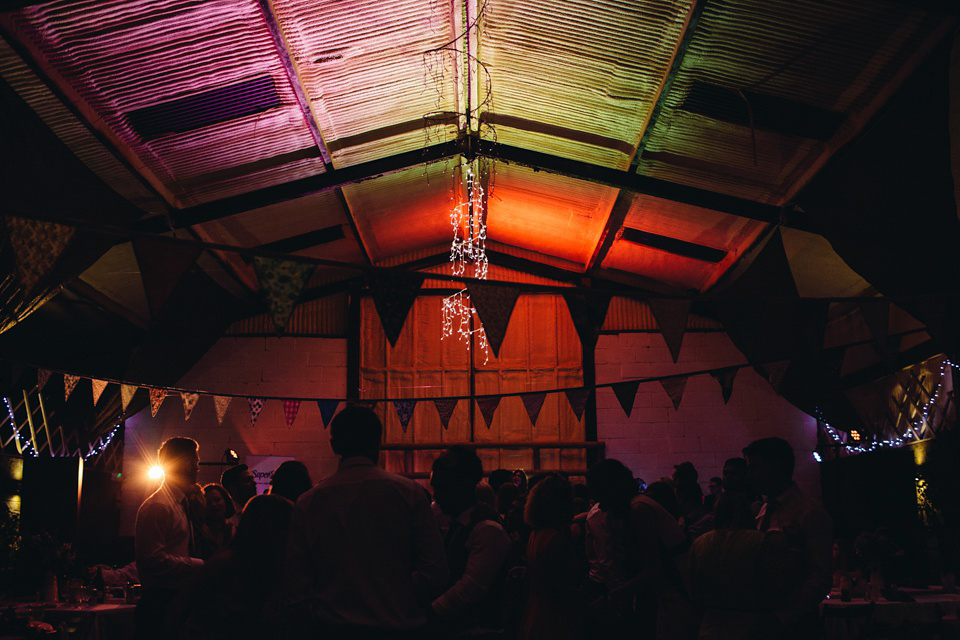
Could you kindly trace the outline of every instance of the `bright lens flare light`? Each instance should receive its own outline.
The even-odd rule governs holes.
[[[150,468],[147,474],[151,480],[159,481],[163,479],[165,474],[161,466],[155,465]]]

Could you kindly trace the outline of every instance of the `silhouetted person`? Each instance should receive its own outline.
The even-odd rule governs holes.
[[[643,494],[655,501],[667,511],[675,520],[679,520],[681,515],[679,503],[673,487],[667,481],[659,480],[649,484]]]
[[[283,600],[291,638],[370,639],[421,638],[427,621],[425,606],[446,583],[448,572],[439,529],[422,486],[414,481],[377,468],[382,425],[375,413],[366,407],[350,406],[336,415],[331,423],[331,448],[341,458],[336,472],[299,497],[293,512],[284,570]]]
[[[306,466],[301,462],[294,460],[288,460],[280,464],[271,478],[269,491],[270,495],[279,495],[295,502],[305,492],[311,488],[313,484]]]
[[[489,484],[497,494],[503,484],[512,482],[513,474],[509,471],[505,469],[497,469],[489,473],[488,480]]]
[[[158,452],[158,460],[165,473],[161,486],[139,507],[135,527],[135,552],[137,572],[144,591],[136,609],[137,638],[163,638],[164,621],[171,601],[203,565],[196,542],[199,532],[194,531],[189,516],[189,505],[186,493],[195,485],[199,468],[198,444],[190,438],[174,437],[163,443]]]
[[[802,492],[792,479],[794,467],[794,453],[789,444],[782,439],[773,437],[754,441],[743,450],[747,462],[750,480],[754,488],[764,496],[764,504],[755,518],[757,529],[763,532],[778,531],[784,535],[788,546],[799,560],[798,577],[787,599],[769,620],[769,637],[801,638],[816,637],[819,629],[818,606],[824,596],[829,592],[832,581],[832,523],[825,511]]]
[[[525,508],[525,520],[532,530],[527,543],[527,572],[529,596],[518,636],[520,640],[581,640],[584,636],[582,605],[578,590],[579,564],[570,535],[570,527],[573,514],[573,496],[569,482],[557,476],[549,476],[541,479],[531,487]]]
[[[238,464],[224,470],[221,475],[220,483],[229,493],[234,503],[235,513],[231,518],[232,525],[238,526],[240,513],[248,500],[257,494],[257,488],[255,478],[246,464]]]
[[[695,482],[684,481],[677,484],[676,493],[681,515],[678,523],[692,541],[713,527],[711,512],[706,509],[703,504],[703,495],[699,484]]]
[[[279,595],[280,579],[293,504],[285,497],[273,495],[259,495],[249,500],[242,512],[235,537],[230,547],[210,560],[177,600],[178,615],[177,626],[181,636],[190,640],[234,640],[238,638],[261,638],[276,637],[280,626]]]
[[[674,466],[674,472],[672,476],[675,484],[678,485],[682,483],[697,483],[699,475],[694,465],[690,462],[684,462]]]
[[[475,488],[483,475],[481,460],[471,448],[453,446],[434,461],[430,480],[436,503],[452,519],[443,543],[451,573],[451,585],[432,604],[432,609],[447,634],[471,630],[502,628],[502,615],[501,588],[505,575],[505,564],[513,548],[513,542],[500,523],[496,510],[482,503],[477,503]]]
[[[708,512],[712,512],[716,504],[717,499],[723,492],[723,480],[719,477],[713,477],[709,479],[708,492],[704,497],[703,503],[704,507]]]
[[[235,514],[233,502],[228,493],[222,486],[216,483],[209,483],[202,488],[206,501],[205,516],[201,539],[201,547],[202,557],[207,559],[225,548],[233,538],[235,528],[229,520]]]

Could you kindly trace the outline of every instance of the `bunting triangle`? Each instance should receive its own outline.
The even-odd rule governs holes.
[[[612,389],[616,396],[621,406],[627,417],[631,415],[639,385],[639,381],[629,381],[612,385]]]
[[[180,393],[182,399],[184,411],[184,420],[189,421],[193,409],[197,403],[199,398],[199,393],[184,392]]]
[[[37,372],[38,386],[38,390],[42,390],[48,381],[51,375],[51,371],[44,369],[38,369]]]
[[[888,338],[889,330],[890,302],[884,299],[870,299],[861,301],[859,305],[860,312],[869,329],[876,350],[887,363],[892,361],[892,355],[891,342]]]
[[[672,401],[675,411],[679,409],[684,391],[688,378],[687,376],[672,377],[658,380]]]
[[[318,407],[320,411],[324,428],[327,428],[331,420],[334,415],[339,404],[339,400],[325,399],[317,400]]]
[[[138,389],[138,386],[121,384],[120,394],[121,392],[121,399],[122,411],[125,412]]]
[[[29,294],[43,277],[50,272],[57,260],[69,243],[75,231],[74,227],[51,222],[27,219],[14,216],[6,216],[5,220],[8,232],[8,237],[16,259],[16,271],[25,294]]]
[[[283,408],[286,424],[288,428],[292,427],[299,410],[301,404],[300,400],[288,399],[283,401]]]
[[[248,399],[251,427],[254,426],[265,404],[265,398],[259,397],[249,397]]]
[[[147,236],[138,236],[133,239],[133,247],[139,268],[144,290],[152,317],[156,318],[186,272],[199,256],[202,250],[200,246],[188,245],[166,241]]]
[[[73,375],[69,374],[64,374],[64,379],[65,401],[68,400],[71,394],[75,388],[80,379],[80,376]]]
[[[532,424],[536,427],[536,422],[545,400],[546,393],[531,393],[523,394],[520,396]]]
[[[156,417],[159,409],[166,396],[166,389],[149,389],[149,393],[151,410],[151,417]]]
[[[715,378],[720,385],[723,399],[725,406],[731,397],[734,380],[739,370],[739,367],[731,367],[710,372],[711,376]]]
[[[417,401],[415,400],[395,400],[394,403],[398,418],[404,433],[406,433],[408,425],[412,417]]]
[[[599,332],[603,324],[609,307],[611,296],[605,293],[596,293],[589,295],[579,291],[564,292],[563,296],[584,350],[594,350]]]
[[[592,389],[584,388],[578,388],[574,389],[566,389],[565,391],[568,401],[578,420],[578,421],[582,419],[586,404]]]
[[[783,379],[791,363],[791,360],[781,360],[775,362],[767,363],[759,367],[767,380],[776,393],[780,394]]]
[[[439,398],[433,400],[444,430],[448,429],[449,422],[457,406],[459,399],[457,398]]]
[[[477,398],[477,403],[483,416],[488,429],[491,427],[494,414],[500,402],[501,396],[498,395],[494,396],[483,396]]]
[[[95,407],[104,391],[107,387],[109,383],[105,381],[97,379],[91,379],[92,392],[93,396],[93,403]]]
[[[315,265],[296,261],[271,258],[254,257],[254,266],[276,330],[278,334],[282,334],[292,313],[298,298],[309,279],[315,269]]]
[[[691,299],[651,298],[647,301],[656,320],[674,362],[677,362],[683,339],[692,302]]]
[[[493,351],[495,357],[499,357],[499,350],[505,335],[520,292],[518,287],[492,285],[476,279],[469,279],[466,284],[471,304],[475,309],[485,332],[487,341]]]
[[[230,396],[223,396],[215,395],[213,398],[214,402],[218,425],[222,425],[223,419],[228,408],[233,398]]]
[[[417,297],[424,279],[423,275],[398,272],[376,272],[368,275],[368,282],[383,329],[391,346],[395,346],[402,330],[409,311]]]

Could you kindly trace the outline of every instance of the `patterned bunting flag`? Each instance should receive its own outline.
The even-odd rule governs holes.
[[[783,379],[791,363],[791,360],[782,360],[761,365],[759,368],[771,386],[777,394],[780,394]]]
[[[282,402],[286,425],[290,428],[295,420],[299,410],[301,402],[300,400],[287,399]]]
[[[647,301],[660,329],[662,335],[672,356],[673,362],[677,362],[683,339],[692,302],[690,299],[651,298]]]
[[[91,379],[92,390],[93,396],[93,403],[95,407],[101,396],[108,385],[108,382],[106,381],[95,379]]]
[[[162,389],[149,389],[149,393],[151,410],[151,416],[155,417],[160,407],[166,396],[166,390]]]
[[[725,406],[731,397],[734,380],[739,370],[739,367],[732,367],[711,372],[711,375],[717,380],[721,387],[722,395]]]
[[[336,411],[339,404],[339,400],[329,399],[322,399],[317,401],[318,407],[320,411],[324,428],[328,427],[330,422]]]
[[[578,388],[574,389],[569,389],[565,390],[568,401],[578,420],[578,421],[582,419],[586,404],[592,389],[584,388]]]
[[[404,433],[406,433],[408,425],[412,417],[417,401],[415,400],[395,400],[394,403],[400,423]]]
[[[144,291],[152,317],[156,318],[187,270],[196,260],[202,251],[202,247],[168,242],[166,239],[159,239],[148,236],[138,236],[133,239],[133,248],[139,269]]]
[[[37,369],[37,378],[38,380],[37,384],[39,390],[42,390],[48,381],[51,375],[51,371],[44,369]]]
[[[423,275],[388,272],[377,272],[368,275],[368,284],[385,333],[391,346],[395,346],[401,332],[410,309],[415,302],[424,279]]]
[[[539,413],[540,413],[547,393],[527,393],[520,396],[531,422],[535,427]]]
[[[282,334],[301,292],[315,269],[315,265],[296,261],[259,257],[254,257],[254,264],[263,292],[267,300],[274,326],[278,334]]]
[[[681,402],[687,380],[687,376],[675,377],[660,379],[659,382],[671,400],[675,409],[678,410]]]
[[[603,325],[609,306],[611,295],[606,293],[595,293],[588,295],[579,291],[571,291],[563,294],[575,328],[580,338],[583,349],[589,351],[595,349],[599,330]]]
[[[457,398],[439,398],[433,400],[444,430],[448,430],[449,422],[457,406],[459,399]]]
[[[80,379],[80,376],[73,375],[69,374],[64,374],[64,379],[65,401],[69,399],[70,396]]]
[[[495,357],[499,357],[499,350],[506,333],[510,319],[520,292],[519,287],[510,287],[488,284],[476,279],[469,279],[466,284],[472,306],[475,308],[485,332],[488,343],[493,351]]]
[[[232,400],[232,396],[222,396],[216,395],[213,397],[214,401],[218,425],[222,425],[223,419],[228,408]]]
[[[193,409],[198,401],[199,397],[199,393],[181,392],[180,394],[182,399],[184,411],[185,421],[189,421]]]
[[[251,427],[254,426],[262,410],[266,400],[261,397],[250,397],[248,399]]]
[[[125,412],[138,389],[138,386],[121,384],[121,397],[122,411]]]
[[[5,216],[9,240],[15,256],[17,273],[25,294],[31,292],[38,283],[52,268],[74,234],[75,229],[58,223],[21,218],[13,216]]]
[[[491,427],[494,414],[501,400],[501,396],[497,395],[498,396],[486,396],[477,398],[477,403],[483,416],[488,429]]]
[[[630,417],[639,385],[639,381],[629,381],[613,385],[612,389],[616,396],[621,406],[627,417]]]

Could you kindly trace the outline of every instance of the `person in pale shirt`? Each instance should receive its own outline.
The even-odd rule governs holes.
[[[164,638],[163,627],[168,607],[173,598],[202,567],[203,561],[197,557],[196,536],[189,518],[187,492],[195,485],[199,469],[198,444],[190,438],[174,437],[163,443],[158,452],[158,460],[165,473],[161,487],[143,502],[137,513],[135,528],[135,553],[137,572],[144,591],[136,611],[137,634],[139,638]]]
[[[476,487],[483,475],[482,464],[474,449],[454,445],[434,461],[430,480],[436,503],[451,520],[443,543],[451,573],[451,583],[446,591],[432,602],[431,608],[438,621],[441,632],[450,635],[458,633],[500,630],[503,626],[502,588],[506,575],[507,561],[514,547],[514,543],[501,524],[496,509],[477,500]]]
[[[829,592],[832,581],[832,522],[825,510],[802,492],[793,480],[794,454],[790,445],[781,438],[772,437],[754,441],[743,450],[747,463],[749,478],[756,491],[763,495],[764,502],[756,517],[756,528],[763,532],[780,532],[784,537],[796,565],[793,575],[797,576],[788,596],[767,621],[771,637],[796,638],[808,638],[819,632],[818,607],[824,596]]]
[[[305,638],[382,640],[422,638],[427,621],[425,608],[447,581],[448,572],[440,531],[423,487],[414,481],[377,468],[382,425],[375,413],[366,407],[350,406],[335,416],[331,424],[331,447],[340,459],[337,471],[300,496],[293,510],[283,572],[282,601],[287,637]]]

